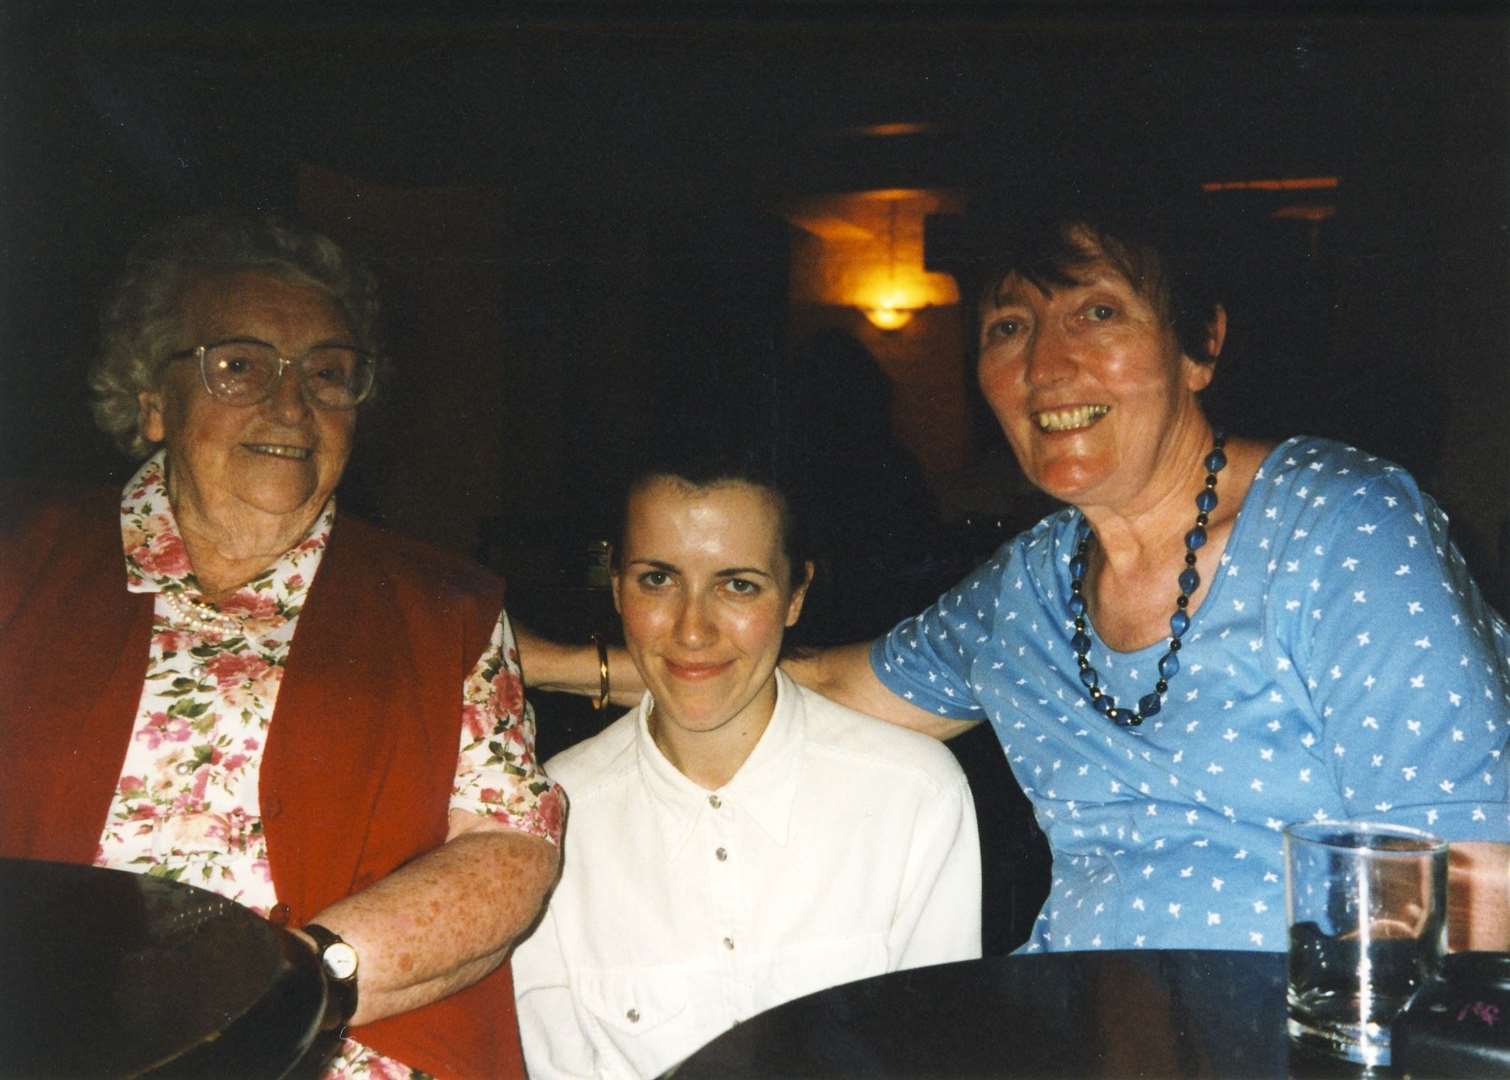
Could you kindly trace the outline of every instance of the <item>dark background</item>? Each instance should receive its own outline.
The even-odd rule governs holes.
[[[342,503],[402,530],[475,553],[510,574],[525,614],[567,632],[604,617],[599,596],[547,603],[551,589],[580,582],[584,544],[605,534],[624,469],[658,436],[735,428],[798,444],[826,490],[827,591],[815,592],[808,634],[818,640],[874,633],[915,609],[993,542],[1040,513],[970,389],[962,308],[932,308],[893,336],[874,331],[852,310],[805,305],[788,287],[792,228],[779,209],[795,197],[898,187],[971,191],[1008,170],[1030,176],[1069,154],[1179,184],[1305,176],[1338,177],[1337,190],[1304,197],[1242,192],[1206,196],[1224,228],[1233,325],[1213,407],[1235,431],[1272,436],[1306,432],[1340,437],[1405,464],[1444,505],[1480,582],[1503,610],[1510,593],[1510,241],[1510,19],[1493,7],[1402,5],[1265,10],[1232,5],[988,5],[502,6],[485,15],[455,6],[132,5],[3,3],[0,26],[0,475],[120,482],[132,469],[91,426],[84,383],[101,295],[132,241],[161,218],[216,203],[289,209],[375,259],[388,292],[394,378],[364,422]],[[1274,213],[1299,206],[1328,214],[1318,224]],[[983,798],[983,825],[1018,820]]]

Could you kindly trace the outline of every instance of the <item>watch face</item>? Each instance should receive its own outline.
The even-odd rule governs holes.
[[[352,979],[357,974],[358,960],[356,952],[352,946],[343,941],[338,941],[325,949],[322,955],[322,960],[326,971],[331,978],[343,981]]]

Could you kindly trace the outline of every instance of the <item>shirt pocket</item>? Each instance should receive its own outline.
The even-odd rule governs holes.
[[[679,967],[637,971],[582,972],[575,977],[578,1002],[596,1028],[613,1045],[614,1051],[640,1075],[656,1075],[678,1062],[717,1034],[719,1030],[704,1030],[692,1001],[695,980],[693,970]],[[605,1062],[600,1048],[598,1075],[616,1076],[621,1071]]]
[[[762,1009],[833,986],[885,973],[891,969],[884,935],[878,932],[783,947],[774,951],[766,984],[771,997],[760,1005]]]

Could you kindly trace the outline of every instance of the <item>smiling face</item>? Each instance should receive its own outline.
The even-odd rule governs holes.
[[[658,740],[677,764],[679,748],[707,757],[720,752],[748,753],[767,724],[776,700],[775,670],[785,629],[798,621],[807,583],[794,587],[782,544],[780,504],[770,490],[740,481],[698,488],[672,477],[655,477],[630,495],[621,549],[613,579],[615,603],[622,617],[627,648],[655,701],[653,718]]]
[[[982,305],[978,381],[1027,477],[1045,492],[1082,507],[1092,504],[1122,509],[1136,507],[1156,477],[1165,451],[1205,424],[1195,395],[1212,379],[1213,367],[1182,355],[1175,333],[1154,307],[1111,263],[1092,250],[1089,262],[1075,269],[1075,281],[1047,293],[1016,274],[1007,276]],[[1224,316],[1217,310],[1208,344],[1213,358],[1220,349]]]
[[[222,533],[252,530],[287,534],[290,545],[303,535],[325,504],[341,476],[350,453],[355,425],[355,411],[312,408],[305,400],[296,370],[290,367],[266,400],[251,406],[228,405],[209,396],[194,358],[169,361],[156,389],[139,395],[142,435],[151,442],[167,444],[169,493],[180,519],[187,516]],[[191,287],[184,299],[178,349],[236,339],[253,340],[273,345],[282,356],[296,360],[317,344],[354,344],[352,330],[337,303],[324,290],[249,271],[208,278]]]

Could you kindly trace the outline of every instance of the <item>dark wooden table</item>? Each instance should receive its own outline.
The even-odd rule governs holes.
[[[314,954],[288,934],[246,909],[213,893],[168,881],[115,870],[0,858],[0,1076],[182,1076],[279,1077],[304,1066],[324,1008],[324,984]]]
[[[1364,1076],[1349,1065],[1292,1056],[1285,1031],[1285,959],[1282,954],[1214,951],[1106,951],[999,957],[901,972],[840,986],[784,1004],[733,1028],[673,1071],[674,1080],[701,1078],[838,1076],[907,1078],[952,1077],[1215,1077]]]

